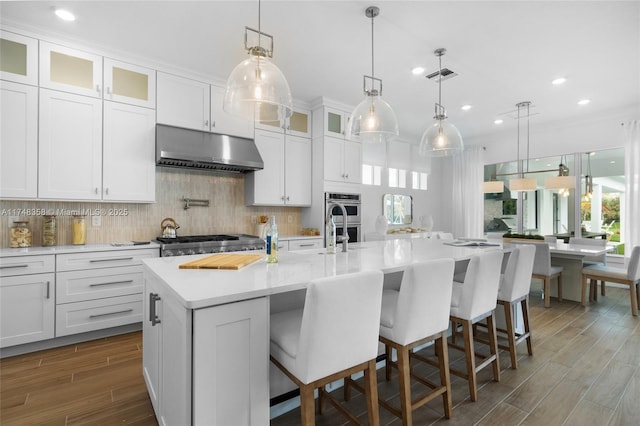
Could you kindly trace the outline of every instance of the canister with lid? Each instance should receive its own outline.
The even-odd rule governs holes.
[[[77,245],[82,245],[86,243],[86,225],[85,216],[77,215],[72,216],[72,244]]]
[[[57,219],[55,215],[46,215],[42,217],[42,246],[53,246],[57,244]]]
[[[10,230],[10,248],[25,247],[31,247],[32,243],[32,234],[27,221],[15,221],[12,226]]]

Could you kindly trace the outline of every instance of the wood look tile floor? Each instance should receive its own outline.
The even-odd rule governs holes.
[[[476,403],[469,400],[466,381],[452,375],[454,408],[453,418],[448,420],[443,417],[441,399],[437,399],[414,412],[414,425],[448,424],[454,425],[640,425],[640,319],[631,316],[628,290],[608,287],[606,297],[600,296],[598,302],[586,308],[572,301],[560,303],[553,299],[551,308],[545,309],[539,294],[531,294],[531,310],[534,356],[527,356],[525,344],[519,345],[519,369],[511,370],[507,353],[501,352],[500,360],[502,373],[500,382],[492,382],[490,368],[479,373],[479,398]],[[0,360],[0,425],[157,425],[142,376],[141,332],[133,333]],[[388,383],[380,370],[378,374],[379,395],[394,403],[398,402],[397,375]],[[329,406],[325,413],[316,417],[317,425],[337,425],[348,424],[338,411]],[[300,411],[296,409],[273,420],[272,426],[298,425]],[[345,404],[367,422],[363,398],[355,391],[354,397]],[[400,425],[401,421],[380,407],[380,417],[382,425]],[[464,355],[452,348],[450,361],[459,368],[464,367]],[[435,369],[421,364],[417,364],[424,374],[436,376]],[[420,393],[425,389],[415,382],[412,391]],[[339,388],[335,393],[340,397],[342,392]]]

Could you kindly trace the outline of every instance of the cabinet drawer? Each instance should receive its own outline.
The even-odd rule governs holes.
[[[142,250],[123,250],[96,252],[67,254],[56,255],[56,268],[57,272],[65,271],[94,269],[112,267],[132,266],[141,265],[141,259],[148,258],[159,257],[159,249],[146,249]]]
[[[321,248],[323,247],[323,239],[307,239],[303,240],[289,240],[289,251]]]
[[[143,285],[143,273],[142,266],[129,266],[131,267],[109,268],[105,268],[92,270],[70,271],[57,273],[56,303],[60,304],[72,302],[77,302],[96,299],[142,293]]]
[[[135,295],[123,296],[101,299],[90,301],[70,303],[56,306],[56,337],[90,331],[119,326],[142,321],[142,297],[139,293]]]
[[[37,256],[28,256],[6,257],[0,258],[0,277],[23,275],[54,272],[55,268],[55,255],[39,255]]]

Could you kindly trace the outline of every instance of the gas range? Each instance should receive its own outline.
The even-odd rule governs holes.
[[[224,234],[220,235],[206,235],[184,236],[173,238],[156,238],[160,245],[160,257],[213,253],[218,253],[236,251],[252,251],[265,249],[265,241],[255,236],[240,234]]]

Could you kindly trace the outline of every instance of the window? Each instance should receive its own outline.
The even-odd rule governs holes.
[[[423,190],[427,190],[427,173],[421,172],[417,172],[413,171],[415,172],[411,172],[412,180],[412,189]]]
[[[379,166],[374,166],[366,164],[363,164],[362,169],[362,178],[363,184],[381,186],[381,174],[382,168]]]
[[[407,171],[403,169],[389,168],[389,187],[398,188],[406,188],[407,175]]]

